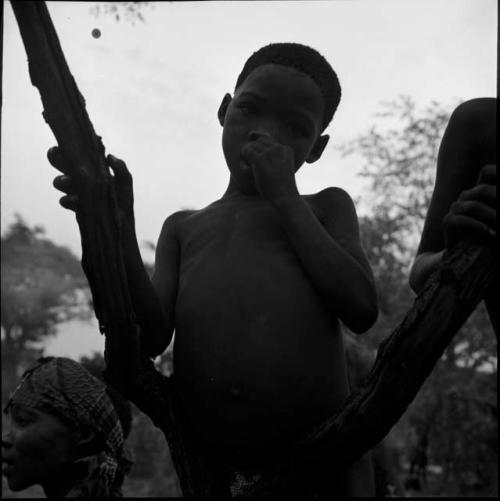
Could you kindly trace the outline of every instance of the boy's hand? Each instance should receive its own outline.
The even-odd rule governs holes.
[[[275,202],[282,198],[291,197],[298,195],[294,173],[294,155],[292,149],[277,142],[272,136],[262,133],[254,133],[254,139],[242,149],[241,156],[244,161],[252,169],[256,188],[263,197],[272,202]]]
[[[489,164],[482,167],[477,183],[473,188],[463,191],[455,202],[450,206],[450,210],[443,220],[446,247],[449,248],[459,240],[471,240],[483,242],[493,242],[496,237],[496,164]]]
[[[124,162],[112,155],[108,155],[105,160],[113,173],[113,183],[116,194],[121,223],[133,219],[133,192],[132,177]],[[76,211],[78,206],[78,188],[76,179],[70,175],[71,169],[67,164],[61,152],[60,148],[56,146],[49,149],[47,156],[50,163],[63,174],[55,178],[53,182],[54,187],[66,194],[60,200],[61,206],[70,210]]]

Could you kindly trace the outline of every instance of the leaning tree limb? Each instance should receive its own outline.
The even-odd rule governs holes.
[[[151,360],[141,360],[136,322],[128,287],[120,244],[120,236],[115,197],[104,156],[104,148],[88,117],[83,99],[69,70],[44,2],[12,2],[27,54],[31,79],[40,92],[44,108],[44,116],[69,164],[75,166],[72,173],[81,187],[77,217],[82,240],[82,264],[90,285],[100,329],[106,336],[105,355],[108,373],[115,381],[124,377],[131,383],[130,397],[163,431],[168,441],[184,495],[191,496],[229,495],[225,481],[207,456],[201,453],[177,399],[174,378],[164,378],[155,370]],[[429,280],[403,321],[380,347],[374,366],[359,390],[351,395],[337,414],[312,430],[290,450],[286,460],[263,478],[250,494],[259,495],[293,493],[295,482],[306,474],[313,478],[315,470],[325,463],[344,469],[382,440],[408,407],[455,334],[477,305],[496,272],[496,259],[492,249],[461,243],[448,253],[442,264]],[[141,398],[144,387],[157,394],[154,404]]]
[[[117,338],[135,338],[135,323],[130,296],[126,283],[126,275],[119,243],[119,229],[116,203],[111,183],[111,175],[105,161],[105,151],[100,137],[96,134],[87,114],[84,101],[69,70],[48,12],[45,2],[11,2],[28,57],[29,72],[33,85],[38,88],[44,108],[43,115],[53,133],[79,187],[79,205],[76,214],[82,241],[82,264],[91,288],[94,309],[101,331],[106,333],[106,341],[114,344]],[[122,334],[124,328],[128,335]]]

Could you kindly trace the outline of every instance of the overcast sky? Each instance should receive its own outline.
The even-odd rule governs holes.
[[[271,42],[293,41],[308,44],[320,51],[337,71],[343,90],[341,105],[327,131],[332,138],[320,162],[305,166],[296,177],[300,191],[308,194],[336,184],[355,196],[361,193],[357,159],[340,157],[334,146],[365,132],[373,123],[381,101],[390,100],[407,93],[422,107],[434,99],[446,105],[475,97],[496,95],[497,2],[493,0],[316,0],[302,1],[153,2],[142,10],[145,21],[134,24],[105,15],[93,16],[90,9],[94,2],[48,2],[50,13],[74,78],[86,100],[89,115],[108,152],[125,159],[133,175],[138,239],[156,242],[164,218],[181,207],[200,208],[223,195],[229,178],[220,145],[221,129],[215,116],[223,94],[231,91],[246,59],[252,52]],[[49,238],[80,255],[79,233],[74,216],[57,205],[60,194],[51,185],[56,172],[46,161],[46,150],[56,142],[41,115],[41,103],[37,90],[30,85],[25,53],[10,4],[5,2],[3,67],[1,225],[3,232],[17,211],[29,224],[45,226]],[[47,345],[49,354],[77,356],[102,347],[102,340],[93,324],[80,334],[76,323]],[[94,27],[102,31],[99,39],[91,36]],[[151,254],[144,250],[145,259],[152,260]]]

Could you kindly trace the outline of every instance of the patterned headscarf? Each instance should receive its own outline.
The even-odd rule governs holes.
[[[82,460],[88,465],[88,476],[71,491],[69,497],[121,497],[120,487],[124,476],[129,470],[132,463],[124,445],[124,437],[121,423],[112,401],[106,391],[106,385],[87,371],[82,365],[70,359],[57,357],[41,360],[24,374],[21,382],[12,395],[5,408],[5,413],[13,403],[28,406],[54,415],[78,428],[84,426],[94,431],[104,444],[103,450],[98,455]]]

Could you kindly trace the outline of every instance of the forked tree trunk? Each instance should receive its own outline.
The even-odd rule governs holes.
[[[70,174],[74,177],[79,188],[79,205],[76,214],[81,236],[82,250],[82,265],[91,289],[95,312],[101,332],[105,334],[105,349],[106,373],[109,379],[126,389],[121,383],[125,381],[130,388],[139,380],[150,381],[152,368],[147,360],[140,360],[137,329],[120,243],[120,234],[115,196],[111,182],[111,174],[106,166],[104,148],[100,137],[96,135],[85,108],[85,103],[70,72],[45,3],[41,1],[12,1],[12,5],[27,54],[31,81],[39,90],[44,109],[43,116],[50,127],[67,162],[73,169]],[[192,442],[183,436],[184,418],[178,411],[175,398],[170,398],[170,385],[166,385],[162,395],[163,421],[155,423],[165,431],[184,495],[209,495],[222,493],[216,480],[209,480],[211,468],[203,460],[197,459],[192,451],[186,452],[186,446]]]
[[[44,2],[12,2],[27,53],[32,83],[39,89],[44,107],[44,115],[70,165],[76,166],[73,174],[79,178],[81,206],[76,213],[82,240],[82,264],[90,284],[97,318],[106,338],[105,356],[108,374],[117,382],[127,373],[136,388],[128,395],[165,433],[185,496],[229,495],[227,482],[214,467],[213,459],[208,459],[198,450],[196,441],[179,405],[175,390],[175,380],[163,378],[155,371],[151,362],[139,359],[138,336],[119,243],[120,239],[115,201],[104,159],[104,148],[87,115],[84,102],[69,71]],[[380,442],[405,411],[455,334],[482,298],[496,271],[494,250],[461,243],[448,253],[442,265],[431,277],[403,321],[380,347],[374,366],[358,390],[349,397],[340,411],[308,433],[289,452],[287,459],[255,486],[251,495],[293,494],[296,483],[302,483],[305,475],[313,481],[315,472],[324,463],[347,467]],[[156,405],[141,400],[141,387],[157,391]]]

